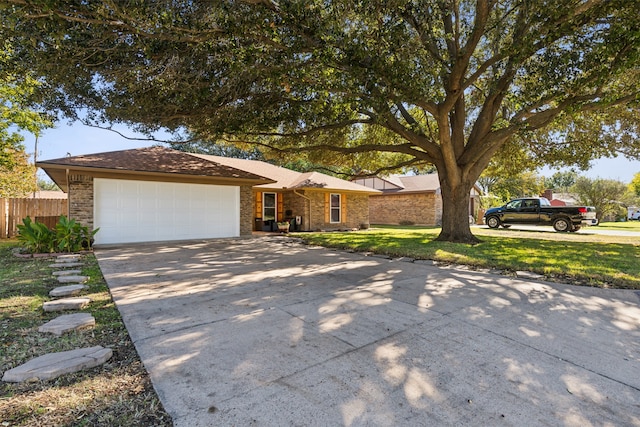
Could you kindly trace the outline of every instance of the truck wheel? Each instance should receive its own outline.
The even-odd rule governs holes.
[[[486,219],[486,221],[487,225],[491,228],[498,228],[500,225],[500,220],[495,216],[491,216]]]
[[[571,225],[569,221],[565,218],[558,218],[553,222],[553,226],[556,231],[561,232],[566,232],[570,230],[571,229]]]

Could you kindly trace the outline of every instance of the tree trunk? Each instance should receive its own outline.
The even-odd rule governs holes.
[[[442,229],[440,234],[436,240],[458,243],[476,244],[481,241],[471,233],[469,218],[470,191],[475,183],[462,181],[455,186],[449,185],[448,180],[444,177],[439,175],[440,177],[442,204]]]

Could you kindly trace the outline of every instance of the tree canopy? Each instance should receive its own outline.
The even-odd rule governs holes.
[[[226,140],[272,147],[283,151],[303,149],[320,153],[392,153],[389,166],[434,165],[438,171],[443,199],[442,241],[476,242],[468,224],[469,191],[495,154],[511,140],[537,156],[558,162],[583,164],[591,158],[618,153],[638,157],[638,109],[640,78],[640,0],[459,0],[287,1],[259,0],[203,2],[153,0],[142,2],[1,0],[0,4],[5,24],[0,32],[17,47],[12,69],[29,68],[43,78],[41,105],[72,116],[78,108],[88,108],[90,120],[131,123],[141,130],[186,129],[204,141]],[[353,138],[365,129],[374,129],[369,138]]]
[[[18,75],[6,72],[6,66],[11,54],[10,44],[5,42],[0,57],[0,68],[3,72],[0,76],[0,197],[22,197],[36,189],[35,174],[35,167],[29,161],[23,142],[24,138],[22,131],[38,136],[43,129],[52,125],[51,121],[44,115],[29,108],[27,101],[38,85],[37,81],[31,77],[29,73]]]
[[[44,115],[29,108],[28,100],[38,86],[38,82],[27,73],[19,76],[6,71],[6,65],[10,57],[10,45],[6,42],[0,55],[0,102],[0,166],[6,171],[10,171],[14,167],[23,166],[24,137],[19,131],[25,131],[38,136],[44,128],[52,126],[52,122]]]

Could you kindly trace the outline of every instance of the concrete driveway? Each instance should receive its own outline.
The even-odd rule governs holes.
[[[146,245],[96,250],[96,254],[115,301],[162,402],[177,426],[390,426],[409,425],[508,426],[549,425],[572,426],[640,426],[640,295],[633,291],[595,289],[508,278],[500,275],[433,266],[429,263],[387,259],[305,246],[285,237],[260,238]]]

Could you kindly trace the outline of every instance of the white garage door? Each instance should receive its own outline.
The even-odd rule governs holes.
[[[94,183],[94,227],[100,228],[95,237],[95,244],[103,244],[228,237],[239,236],[240,223],[240,192],[238,186],[227,186],[139,181],[104,179],[95,178]]]

